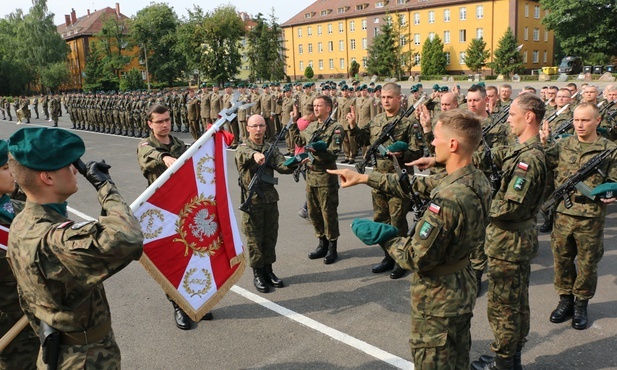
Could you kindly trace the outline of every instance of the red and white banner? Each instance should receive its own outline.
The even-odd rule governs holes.
[[[0,225],[0,249],[7,251],[8,240],[9,230],[7,227]]]
[[[144,254],[140,261],[145,268],[164,290],[193,320],[198,321],[215,305],[241,276],[245,267],[244,251],[228,190],[225,133],[218,132],[204,141],[200,139],[171,167],[132,205],[133,212],[140,221],[144,237]]]

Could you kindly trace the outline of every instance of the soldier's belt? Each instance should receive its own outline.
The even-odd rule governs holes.
[[[111,328],[111,319],[108,319],[106,322],[99,326],[89,330],[80,332],[61,333],[61,344],[66,345],[85,345],[97,342],[105,338],[109,332]]]
[[[449,275],[462,270],[469,264],[469,259],[466,257],[454,263],[446,265],[439,265],[428,271],[417,272],[419,275],[425,277],[436,277]]]
[[[533,227],[535,227],[534,220],[531,219],[519,222],[503,221],[496,219],[491,218],[490,221],[491,223],[501,229],[509,231],[517,231]]]

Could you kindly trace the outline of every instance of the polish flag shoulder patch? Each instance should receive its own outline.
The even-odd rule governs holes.
[[[431,203],[428,208],[428,210],[436,214],[439,214],[441,209],[442,208],[438,205],[434,203]]]
[[[523,171],[527,171],[529,167],[529,165],[523,162],[519,162],[517,166],[519,168],[523,170]]]

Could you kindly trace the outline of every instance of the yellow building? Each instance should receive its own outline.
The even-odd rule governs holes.
[[[75,10],[72,10],[70,15],[65,15],[65,23],[56,27],[58,32],[63,37],[70,49],[66,59],[69,66],[69,80],[59,88],[62,90],[81,90],[83,87],[83,82],[86,60],[89,54],[91,42],[96,39],[96,35],[100,32],[106,20],[112,17],[120,19],[129,19],[120,12],[119,2],[115,4],[115,9],[108,7],[92,12],[92,14],[89,9],[86,15],[77,18]],[[145,81],[145,66],[141,64],[140,59],[137,57],[140,52],[138,47],[134,47],[128,50],[122,50],[122,54],[131,57],[131,61],[124,66],[120,73],[122,75],[135,67],[141,71]]]
[[[366,60],[368,46],[388,17],[394,21],[400,18],[401,43],[403,50],[421,54],[423,43],[430,37],[439,36],[444,44],[447,61],[447,71],[451,74],[470,73],[464,63],[465,51],[472,39],[482,37],[491,53],[497,48],[499,41],[509,26],[516,35],[524,61],[524,68],[529,70],[553,65],[554,35],[541,24],[541,18],[548,12],[541,9],[538,0],[495,0],[489,1],[435,0],[318,0],[283,24],[287,63],[286,73],[293,79],[302,78],[306,66],[311,66],[318,78],[334,79],[346,77],[351,63],[355,60],[361,65],[360,74],[366,72]],[[415,65],[411,70],[412,75],[420,73],[420,65]],[[419,54],[416,61],[422,63]],[[487,69],[484,74],[492,72]]]

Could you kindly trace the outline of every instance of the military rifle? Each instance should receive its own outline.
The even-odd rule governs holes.
[[[274,185],[278,185],[278,179],[267,175],[264,172],[269,163],[280,140],[284,138],[291,125],[293,124],[293,119],[290,119],[287,125],[279,132],[274,141],[266,152],[264,161],[258,168],[251,180],[246,190],[247,194],[244,194],[245,190],[241,183],[241,179],[238,180],[242,190],[243,202],[239,208],[242,211],[251,215],[252,202],[253,196],[256,193],[259,197],[263,197],[263,193],[261,189],[262,184],[266,183]]]
[[[607,177],[606,176],[599,167],[605,159],[617,150],[617,148],[612,149],[607,149],[596,155],[587,162],[574,174],[569,177],[553,192],[549,198],[541,207],[541,211],[545,216],[554,209],[562,199],[567,209],[571,208],[573,204],[571,197],[573,193],[577,190],[594,200],[589,194],[591,189],[582,182],[596,171],[603,177]]]
[[[328,118],[324,122],[321,126],[314,131],[306,145],[309,145],[319,140],[323,134],[329,126],[335,119],[336,114],[338,107],[335,107],[332,111]],[[302,164],[297,167],[293,173],[293,178],[295,182],[299,182],[300,174],[306,170],[306,164]]]
[[[380,149],[380,145],[383,149],[383,144],[389,139],[394,142],[395,141],[392,134],[396,126],[405,118],[409,117],[424,100],[427,96],[422,95],[415,104],[410,107],[390,123],[384,126],[378,138],[367,149],[363,160],[355,166],[359,173],[364,174],[366,167],[369,163],[376,164],[376,156]],[[397,158],[393,158],[393,162],[396,162]]]
[[[396,159],[393,160],[395,170],[399,178],[399,182],[404,191],[408,188],[411,202],[411,206],[413,214],[414,222],[418,222],[423,215],[427,207],[428,202],[423,200],[418,193],[413,190],[413,185],[418,178],[414,175],[410,176],[412,177],[411,182],[408,176],[406,169],[401,169],[400,165]],[[415,226],[409,229],[408,236],[412,236],[415,230]]]
[[[490,180],[492,191],[493,198],[499,190],[501,183],[502,174],[500,169],[494,162],[494,155],[488,142],[486,139],[487,134],[495,127],[499,124],[503,124],[508,116],[511,105],[507,105],[499,114],[496,118],[494,118],[492,123],[483,128],[482,137],[482,142],[484,146],[484,160],[486,164],[490,169],[489,182]]]
[[[567,104],[555,112],[548,118],[545,120],[549,123],[551,123],[553,121],[562,113],[568,108],[570,104]],[[551,135],[551,140],[553,140],[553,138]]]

